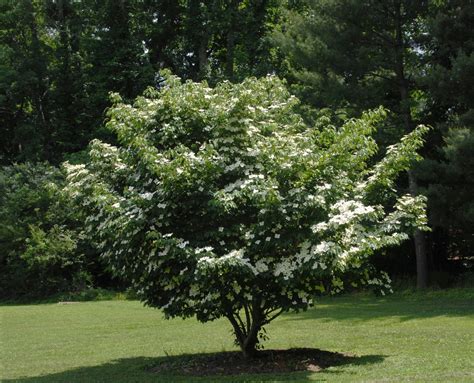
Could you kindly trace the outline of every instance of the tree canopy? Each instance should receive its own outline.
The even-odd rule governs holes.
[[[401,243],[414,228],[426,228],[425,197],[407,195],[397,196],[391,191],[395,177],[415,160],[426,128],[421,126],[388,149],[385,158],[369,167],[369,160],[377,153],[377,145],[371,136],[384,114],[383,109],[365,113],[362,118],[350,120],[340,127],[331,126],[324,117],[314,127],[308,126],[294,110],[298,101],[278,78],[271,76],[259,80],[250,78],[239,84],[223,83],[211,89],[206,83],[180,82],[179,78],[169,75],[161,92],[150,89],[132,104],[123,103],[117,94],[112,96],[115,103],[108,113],[107,127],[117,135],[118,147],[95,140],[91,143],[89,164],[67,166],[69,184],[67,190],[86,211],[88,231],[98,237],[104,255],[115,272],[126,277],[136,286],[143,301],[150,306],[162,308],[168,317],[196,315],[201,322],[225,317],[232,323],[236,340],[246,356],[252,356],[258,343],[258,334],[266,324],[282,312],[308,308],[317,292],[342,290],[345,283],[377,285],[381,289],[389,289],[387,275],[375,277],[369,270],[366,259],[374,250]]]

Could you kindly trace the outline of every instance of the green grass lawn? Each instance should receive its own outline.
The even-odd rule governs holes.
[[[194,378],[155,374],[147,371],[147,366],[152,366],[170,355],[195,354],[234,350],[229,326],[225,320],[202,324],[193,319],[165,321],[159,311],[147,308],[134,301],[115,301],[85,302],[70,304],[7,305],[0,307],[1,333],[1,350],[0,381],[5,382],[132,382],[214,381],[237,382],[279,381],[377,382],[474,382],[474,291],[466,289],[403,295],[399,294],[386,298],[358,295],[321,300],[316,308],[304,313],[284,315],[266,328],[271,339],[265,344],[266,348],[312,347],[325,350],[357,354],[357,358],[348,363],[316,373],[298,373],[275,375],[248,375],[236,377]]]

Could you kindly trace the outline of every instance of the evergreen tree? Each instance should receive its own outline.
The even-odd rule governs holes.
[[[436,267],[443,269],[447,267],[446,256],[466,262],[473,256],[474,234],[474,202],[471,194],[474,189],[474,87],[474,37],[472,33],[474,22],[474,3],[468,0],[437,1],[432,7],[427,22],[427,38],[422,48],[429,54],[430,64],[426,69],[424,102],[426,111],[431,123],[435,128],[436,149],[428,160],[423,161],[417,172],[418,178],[422,180],[429,199],[430,222],[433,227],[433,261]]]
[[[393,110],[392,123],[399,127],[397,135],[409,133],[420,122],[412,112],[415,102],[414,95],[418,89],[419,64],[422,54],[419,48],[419,37],[423,31],[422,20],[427,11],[427,2],[420,0],[396,0],[388,1],[364,0],[324,0],[316,2],[309,2],[303,12],[293,13],[286,31],[277,35],[276,39],[283,50],[287,53],[291,66],[290,76],[299,95],[307,102],[317,107],[337,106],[346,108],[350,114],[357,115],[364,109],[384,105]],[[418,287],[427,286],[427,265],[426,240],[422,232],[418,231],[414,234],[417,263]],[[417,194],[418,185],[413,173],[409,172],[409,188],[412,193]]]

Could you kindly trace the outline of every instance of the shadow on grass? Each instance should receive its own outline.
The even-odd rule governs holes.
[[[403,296],[399,295],[382,298],[354,296],[347,296],[331,298],[325,298],[316,303],[315,309],[304,312],[294,315],[285,315],[286,320],[316,319],[330,321],[360,320],[361,321],[388,318],[388,317],[397,318],[401,321],[406,321],[416,319],[422,319],[446,316],[451,317],[461,317],[474,316],[474,299],[472,295],[458,296],[433,296],[426,294],[427,295]]]
[[[226,352],[207,354],[185,354],[176,356],[156,357],[142,357],[118,359],[101,365],[74,368],[66,371],[39,376],[2,380],[2,382],[32,383],[87,382],[142,383],[147,382],[254,382],[287,381],[309,381],[309,376],[320,371],[338,374],[343,372],[335,367],[342,367],[346,365],[369,365],[382,362],[385,357],[381,355],[354,356],[314,349],[292,349],[288,350],[267,350],[265,358],[273,353],[282,356],[297,356],[310,367],[302,371],[280,371],[277,366],[273,372],[267,371],[263,374],[259,369],[259,361],[253,362],[238,361],[241,357],[239,352]],[[307,356],[311,357],[311,351],[323,358],[320,368],[310,363],[312,361],[301,357]],[[240,363],[241,367],[247,365],[247,369],[240,371],[236,365]],[[225,364],[221,366],[216,366],[216,362]],[[207,366],[207,361],[215,366]],[[190,374],[197,371],[198,375]],[[229,376],[229,370],[234,373]],[[310,381],[315,381],[313,375]],[[324,369],[328,367],[333,367],[329,370]]]

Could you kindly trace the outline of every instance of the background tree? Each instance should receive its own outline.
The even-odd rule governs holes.
[[[387,155],[372,168],[366,164],[378,149],[371,135],[384,111],[365,114],[361,120],[350,120],[338,129],[322,119],[315,128],[307,126],[294,110],[297,101],[277,78],[249,79],[240,84],[223,83],[212,89],[206,83],[180,82],[178,77],[167,76],[166,87],[159,92],[150,90],[131,105],[122,103],[118,95],[114,96],[116,104],[109,112],[108,128],[116,133],[120,146],[112,146],[96,140],[91,143],[89,164],[67,166],[69,183],[68,192],[86,212],[89,231],[95,234],[112,269],[132,282],[147,305],[162,308],[168,317],[196,315],[203,322],[225,316],[232,325],[237,343],[246,357],[254,357],[262,328],[284,311],[308,309],[315,294],[325,290],[339,291],[344,288],[343,279],[349,276],[352,283],[374,285],[383,289],[390,287],[388,277],[370,275],[366,258],[377,249],[398,244],[408,237],[406,233],[417,227],[425,228],[424,198],[390,193],[394,178],[416,158],[426,128],[416,129],[387,151]],[[385,209],[380,202],[389,199],[391,208]]]
[[[427,32],[422,46],[429,59],[423,84],[425,91],[423,100],[425,112],[429,121],[436,129],[432,140],[436,145],[436,151],[417,168],[417,177],[422,181],[429,199],[430,222],[433,227],[432,244],[433,263],[440,271],[452,271],[453,267],[447,261],[447,257],[454,258],[460,263],[468,262],[473,255],[474,225],[474,208],[472,194],[474,183],[473,165],[474,161],[473,129],[474,123],[474,97],[472,84],[474,83],[474,41],[472,31],[474,23],[474,4],[470,1],[440,1],[432,5],[426,22]],[[457,270],[463,265],[457,264]]]
[[[427,2],[396,0],[382,2],[371,0],[364,1],[325,0],[316,2],[308,2],[308,6],[301,12],[295,12],[291,14],[287,30],[276,35],[276,39],[281,47],[287,54],[292,68],[289,75],[295,84],[294,88],[305,101],[318,108],[330,106],[343,108],[351,115],[356,115],[365,109],[383,105],[394,111],[391,116],[392,124],[399,127],[393,132],[388,129],[382,131],[382,142],[389,143],[396,137],[411,131],[417,123],[425,122],[420,114],[412,113],[416,103],[415,93],[420,89],[419,74],[422,69],[420,65],[423,53],[420,47],[420,38],[424,31],[423,19],[428,11]],[[427,284],[427,246],[425,236],[418,230],[414,235],[417,269],[417,285],[424,288]],[[413,172],[408,172],[408,184],[411,194],[418,193],[417,181]]]
[[[86,71],[89,65],[86,60],[87,54],[84,48],[84,35],[87,27],[86,22],[78,2],[67,0],[59,0],[54,2],[46,2],[44,12],[45,28],[51,32],[48,38],[48,45],[51,52],[51,57],[48,63],[47,71],[51,84],[48,90],[51,105],[48,109],[52,133],[49,139],[49,155],[45,158],[54,163],[61,161],[65,153],[72,153],[82,150],[94,134],[98,106],[91,102]]]
[[[73,291],[97,284],[100,277],[105,283],[103,265],[99,265],[97,255],[87,241],[82,240],[79,234],[81,217],[71,207],[69,202],[62,197],[61,190],[64,185],[64,174],[56,168],[44,163],[32,164],[27,163],[18,165],[3,167],[0,172],[0,298],[16,298],[24,296],[39,297],[62,291]]]
[[[182,77],[197,80],[205,79],[214,84],[223,80],[240,81],[249,76],[256,75],[265,75],[273,70],[274,65],[278,62],[275,50],[269,42],[269,34],[276,26],[282,16],[283,2],[279,0],[252,0],[244,1],[236,0],[228,1],[214,0],[206,2],[187,2],[184,14],[184,24],[185,56],[189,61],[189,70],[184,73]]]
[[[51,136],[52,132],[49,111],[49,91],[50,83],[47,70],[50,52],[47,42],[43,19],[34,16],[41,12],[41,5],[30,1],[12,2],[2,1],[0,16],[1,27],[0,46],[2,70],[0,76],[1,103],[0,114],[3,137],[1,159],[7,159],[12,158],[38,160],[47,157],[49,147],[52,143]]]
[[[273,47],[267,43],[267,35],[277,23],[282,10],[280,0],[218,1],[201,2],[195,1],[142,0],[96,1],[47,0],[43,2],[31,0],[16,2],[2,0],[0,47],[2,71],[0,78],[0,116],[4,133],[1,156],[2,162],[47,160],[57,164],[72,154],[83,150],[92,138],[111,139],[103,129],[104,110],[109,106],[107,94],[111,91],[119,92],[125,99],[132,100],[148,86],[158,83],[160,69],[169,68],[186,79],[207,79],[211,84],[225,79],[240,80],[249,75],[266,75],[277,61]]]

